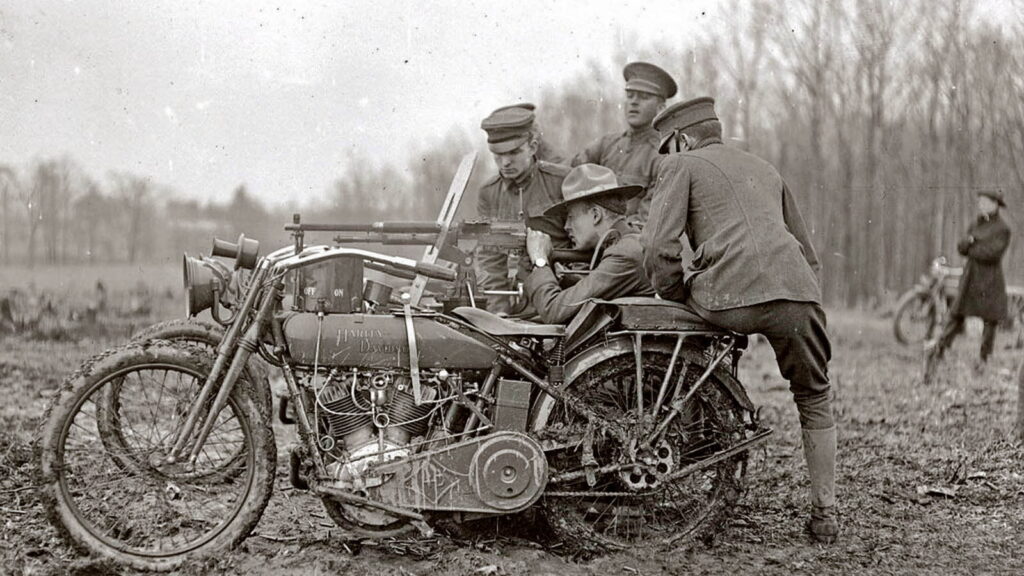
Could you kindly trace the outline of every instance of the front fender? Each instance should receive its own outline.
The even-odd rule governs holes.
[[[624,355],[634,356],[633,338],[629,335],[622,335],[588,348],[575,355],[565,363],[562,390],[570,389],[577,379],[588,370],[607,360]],[[729,372],[720,366],[715,373],[716,378],[723,384],[738,405],[749,412],[754,412],[755,408],[741,383],[734,378]],[[545,428],[551,413],[557,401],[547,393],[542,393],[530,415],[529,430],[536,432]],[[644,342],[644,351],[662,352],[671,356],[674,349],[674,338],[669,339],[661,338],[656,340],[647,338]]]

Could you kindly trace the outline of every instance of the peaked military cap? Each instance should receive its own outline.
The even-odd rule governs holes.
[[[989,189],[978,190],[977,195],[987,197],[994,201],[1001,207],[1006,207],[1004,196],[1002,190]]]
[[[536,105],[530,102],[523,102],[519,103],[503,106],[496,109],[491,114],[501,111],[516,108],[520,108],[531,112],[536,110]]]
[[[596,203],[620,214],[624,214],[627,208],[626,201],[640,193],[644,187],[637,185],[620,186],[614,172],[609,168],[595,164],[582,164],[571,169],[563,180],[561,188],[563,197],[563,201],[551,206],[545,211],[545,215],[550,215],[563,209],[571,203],[586,200]]]
[[[512,151],[528,141],[535,116],[531,104],[529,109],[522,104],[516,104],[502,107],[495,110],[481,122],[481,127],[487,134],[488,148],[495,153],[504,153]]]
[[[676,132],[686,129],[707,120],[717,120],[718,118],[714,109],[714,99],[710,97],[700,97],[683,102],[679,102],[669,106],[654,118],[652,125],[661,135],[661,140],[658,151],[663,154],[667,152],[669,142]]]
[[[660,67],[646,62],[632,62],[625,65],[623,69],[623,75],[626,82],[626,90],[633,90],[653,94],[665,99],[673,97],[677,92],[677,85],[670,75]]]

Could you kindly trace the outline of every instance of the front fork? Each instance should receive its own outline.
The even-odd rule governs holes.
[[[164,459],[165,464],[171,465],[180,461],[188,448],[185,465],[193,467],[206,442],[219,414],[223,410],[238,379],[244,370],[252,354],[258,348],[263,328],[270,324],[276,304],[281,300],[284,282],[278,278],[268,289],[262,292],[262,299],[255,317],[248,322],[244,311],[250,310],[261,293],[260,286],[268,274],[269,263],[263,261],[251,280],[250,288],[234,322],[227,331],[218,349],[218,353],[213,366],[202,387],[197,398],[192,404],[182,427],[178,429],[174,437],[174,442]],[[205,407],[216,389],[217,394],[211,406]],[[227,372],[222,381],[221,376],[227,366]],[[192,438],[198,424],[199,433]],[[245,335],[240,337],[244,329]]]

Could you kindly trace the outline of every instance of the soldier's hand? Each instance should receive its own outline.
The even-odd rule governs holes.
[[[541,231],[532,229],[527,229],[527,237],[526,241],[527,247],[527,253],[532,264],[537,265],[539,260],[543,259],[546,263],[548,261],[552,250],[551,236]]]

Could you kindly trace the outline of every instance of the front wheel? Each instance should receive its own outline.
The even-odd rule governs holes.
[[[190,558],[207,556],[237,544],[255,527],[271,495],[274,480],[276,451],[268,422],[253,399],[251,384],[240,379],[192,468],[166,464],[164,456],[210,368],[214,357],[199,347],[156,342],[133,344],[96,356],[65,381],[42,420],[37,440],[40,480],[40,499],[49,518],[61,535],[75,547],[141,570],[171,570]],[[118,387],[120,419],[131,441],[116,447],[103,441],[101,429],[113,387]]]
[[[905,345],[920,344],[932,338],[938,323],[938,317],[937,308],[929,293],[918,290],[913,290],[903,295],[897,304],[897,310],[894,317],[894,336],[899,343]]]

